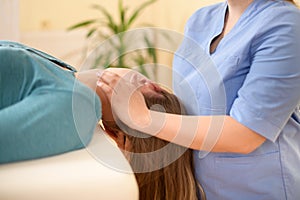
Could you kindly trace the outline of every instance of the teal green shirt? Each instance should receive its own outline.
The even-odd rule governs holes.
[[[82,148],[89,143],[97,123],[101,116],[101,105],[98,96],[91,90],[74,78],[74,68],[51,56],[37,50],[17,43],[6,41],[0,41],[0,145],[0,163],[24,160],[49,156]]]

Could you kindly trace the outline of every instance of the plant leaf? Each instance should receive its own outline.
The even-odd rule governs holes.
[[[158,62],[157,61],[157,59],[156,50],[154,46],[154,42],[150,41],[149,38],[149,36],[148,38],[146,34],[144,37],[144,42],[145,40],[146,45],[148,48],[147,47],[147,52],[150,57],[152,57],[154,63]]]
[[[126,16],[127,10],[128,12],[128,7],[125,7],[123,4],[123,0],[119,0],[119,11],[120,23],[119,32],[123,32],[127,30]]]
[[[123,24],[125,20],[125,10],[123,5],[123,1],[121,0],[119,0],[118,3],[119,12],[120,16],[120,23]]]
[[[86,36],[86,38],[88,38],[92,36],[95,32],[97,29],[98,28],[93,28],[91,29],[90,29]]]
[[[127,27],[131,27],[129,26],[136,20],[138,16],[141,12],[143,10],[151,4],[152,4],[158,0],[150,0],[148,1],[147,1],[142,4],[136,9],[135,9],[133,13],[129,19],[127,25]]]
[[[93,8],[98,10],[106,17],[107,21],[107,25],[114,33],[118,33],[119,29],[118,31],[118,27],[116,23],[113,18],[113,17],[103,6],[94,4],[92,7]]]
[[[68,31],[83,27],[85,27],[96,22],[98,20],[94,19],[90,19],[92,20],[87,20],[76,24],[66,29],[68,30]]]

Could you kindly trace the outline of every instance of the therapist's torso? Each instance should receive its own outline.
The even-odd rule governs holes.
[[[298,43],[289,45],[285,44],[280,32],[290,31],[292,35],[300,29],[299,25],[293,30],[289,30],[300,18],[299,10],[289,3],[282,1],[275,1],[255,0],[246,10],[231,31],[223,38],[214,52],[210,53],[211,40],[221,33],[224,25],[224,18],[227,7],[227,2],[210,6],[199,10],[190,18],[186,26],[184,41],[176,53],[173,64],[173,85],[175,93],[182,101],[186,107],[188,113],[192,115],[229,115],[245,125],[262,134],[267,140],[260,148],[247,155],[228,153],[210,153],[195,151],[194,156],[197,180],[202,184],[208,199],[243,199],[247,200],[268,199],[300,199],[300,172],[300,124],[300,61],[293,57],[287,62],[291,67],[282,72],[280,64],[286,61],[285,55],[300,52]],[[288,87],[294,87],[294,94],[286,95],[292,89]],[[273,31],[279,35],[277,39],[269,31]],[[279,75],[288,79],[287,81],[278,79]],[[289,78],[288,72],[293,75],[294,79]],[[275,94],[264,94],[270,91]],[[275,38],[272,45],[271,37]],[[265,59],[264,52],[268,54]],[[287,49],[277,48],[281,46]],[[276,87],[280,88],[274,91]],[[276,70],[273,74],[272,70]]]

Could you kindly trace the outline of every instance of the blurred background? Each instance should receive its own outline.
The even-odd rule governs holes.
[[[87,31],[85,28],[67,31],[68,28],[79,22],[97,17],[99,17],[99,13],[95,9],[91,9],[91,5],[98,4],[106,8],[113,17],[118,17],[118,0],[39,0],[0,0],[0,39],[17,41],[31,46],[46,52],[59,58],[79,69],[87,55],[83,53],[87,43],[86,37]],[[223,1],[221,0],[158,0],[150,5],[141,12],[135,24],[150,24],[156,27],[167,29],[183,34],[184,25],[189,17],[194,12],[201,7]],[[124,5],[131,9],[139,6],[144,1],[138,0],[123,0]],[[172,56],[165,56],[167,60],[165,65],[170,66],[171,64]],[[169,73],[167,72],[161,76],[169,80]]]
[[[100,14],[95,10],[91,9],[91,5],[96,4],[100,4],[109,10],[117,16],[118,4],[118,0],[53,0],[0,0],[0,40],[12,40],[21,42],[45,51],[55,56],[60,58],[76,67],[80,66],[82,62],[81,51],[85,44],[85,38],[86,32],[83,28],[82,30],[66,31],[68,27],[84,20],[97,17]],[[184,25],[187,19],[194,11],[203,6],[217,2],[221,0],[179,0],[175,1],[169,0],[158,0],[142,12],[139,17],[138,21],[142,21],[142,23],[151,23],[153,26],[174,30],[182,33]],[[141,0],[125,0],[124,4],[130,8],[141,4]]]

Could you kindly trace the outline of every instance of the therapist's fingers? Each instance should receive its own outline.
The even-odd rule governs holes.
[[[153,82],[145,76],[135,71],[132,71],[130,76],[128,76],[129,80],[130,83],[137,87],[143,86],[145,84]]]
[[[112,109],[115,116],[130,127],[133,128],[142,121],[143,124],[147,124],[148,121],[144,123],[141,119],[148,120],[149,116],[148,117],[149,111],[147,107],[143,96],[136,85],[131,83],[131,79],[137,79],[132,75],[135,75],[135,72],[131,71],[121,76],[115,73],[105,70],[100,76],[97,84],[106,94],[110,100]]]
[[[101,89],[102,93],[103,96],[110,101],[111,101],[112,94],[113,92],[113,88],[109,86],[109,85],[104,82],[100,80],[97,81],[97,86]]]
[[[119,79],[124,79],[122,80],[128,82],[137,88],[147,83],[153,82],[152,81],[142,74],[134,70],[128,70],[130,69],[124,70],[120,70],[122,69],[115,70],[117,69],[113,68],[114,70],[107,69],[98,73],[97,73],[99,80],[101,80],[107,84],[108,84],[113,87],[121,80]]]
[[[108,70],[104,70],[99,77],[97,84],[103,91],[107,93],[107,95],[111,101],[112,96],[115,95],[121,96],[127,99],[129,99],[125,97],[129,97],[128,95],[132,94],[135,90],[141,86],[142,85],[137,83],[136,72],[132,71],[128,71],[120,76],[119,74],[112,72]]]
[[[102,73],[98,75],[98,77],[97,86],[101,88],[101,89],[105,94],[108,100],[109,99],[111,102],[111,98],[114,92],[114,87],[115,87],[117,83],[120,78],[117,74],[107,71],[103,71]]]
[[[112,88],[114,88],[116,84],[121,78],[122,77],[117,74],[113,72],[111,72],[107,70],[103,71],[102,73],[98,74],[98,83],[99,81],[103,83],[104,83]]]

